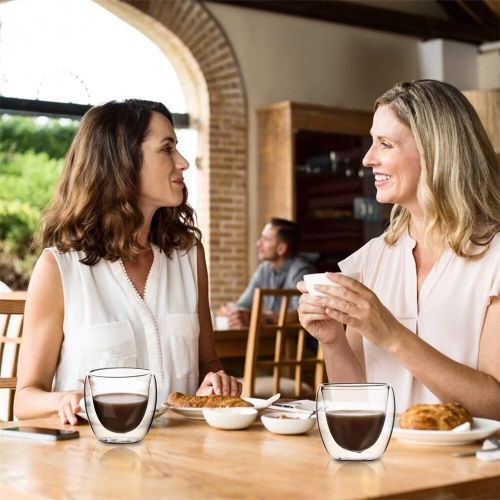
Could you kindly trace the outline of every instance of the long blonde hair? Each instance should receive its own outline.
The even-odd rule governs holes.
[[[448,244],[458,256],[472,259],[479,258],[488,248],[488,244],[500,229],[500,167],[492,145],[475,110],[462,93],[450,84],[432,80],[419,80],[397,84],[378,98],[375,104],[375,111],[379,106],[388,105],[401,121],[411,129],[421,156],[421,173],[417,194],[427,224],[425,238],[432,246],[440,251]],[[390,224],[385,236],[386,244],[393,245],[408,228],[410,217],[408,210],[395,204],[391,213]]]

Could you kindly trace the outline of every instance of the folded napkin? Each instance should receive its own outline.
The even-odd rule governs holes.
[[[500,460],[500,448],[496,451],[492,451],[486,452],[479,450],[476,454],[476,456],[479,460],[488,461]],[[496,443],[489,439],[486,439],[483,443],[482,450],[486,450],[498,447]]]

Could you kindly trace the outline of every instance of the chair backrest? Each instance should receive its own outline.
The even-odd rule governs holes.
[[[299,323],[296,314],[290,313],[288,306],[291,299],[301,293],[296,290],[272,289],[261,289],[257,288],[254,293],[246,352],[243,383],[243,394],[250,396],[255,396],[258,371],[265,369],[272,372],[272,381],[268,391],[270,395],[280,392],[283,380],[293,378],[293,391],[285,396],[292,397],[310,396],[315,393],[316,387],[324,381],[325,374],[323,354],[319,344],[314,346],[314,353],[310,355],[310,350],[306,346],[306,340],[309,335]],[[281,298],[280,310],[276,317],[269,321],[269,316],[264,309],[264,297],[276,297]],[[261,356],[261,347],[270,342],[274,342],[274,355],[271,359]],[[306,379],[311,380],[312,384],[306,385]]]
[[[7,410],[1,417],[11,420],[13,419],[13,410],[14,392],[17,381],[17,367],[23,324],[25,300],[21,298],[11,298],[9,293],[2,293],[0,296],[0,389],[10,389],[9,394],[4,396],[3,401],[6,401]],[[18,297],[18,295],[12,294],[13,297]]]

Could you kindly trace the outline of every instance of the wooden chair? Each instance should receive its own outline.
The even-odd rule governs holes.
[[[244,370],[243,385],[243,395],[263,397],[280,392],[283,397],[305,397],[314,398],[317,386],[324,381],[325,374],[323,354],[318,344],[314,357],[308,354],[305,343],[308,334],[296,319],[293,323],[287,320],[288,305],[291,298],[301,294],[296,290],[270,289],[256,289],[254,293],[250,322]],[[264,314],[264,297],[281,297],[280,311],[276,321],[269,325]],[[274,343],[274,356],[270,359],[261,357],[260,346],[269,341],[271,336]],[[259,376],[258,371],[263,369],[272,370],[272,376]],[[308,375],[311,380],[311,384],[306,384],[304,375]]]
[[[7,413],[4,415],[8,421],[13,419],[13,413],[14,393],[17,381],[17,365],[23,325],[23,319],[25,303],[25,299],[3,298],[10,294],[3,294],[0,298],[0,389],[9,389],[7,401]]]

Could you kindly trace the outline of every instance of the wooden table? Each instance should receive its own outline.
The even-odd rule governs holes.
[[[229,358],[244,358],[246,354],[247,341],[248,337],[248,328],[243,329],[219,330],[214,330],[216,351],[220,359]],[[274,355],[275,343],[275,334],[272,332],[262,332],[259,343],[259,351],[261,355]]]
[[[0,292],[0,300],[20,300],[18,299],[26,300],[27,296],[27,291],[15,291],[11,292]]]
[[[217,353],[219,358],[240,358],[245,357],[248,334],[248,328],[243,329],[214,330],[215,344]]]
[[[450,447],[412,447],[393,440],[382,459],[374,462],[338,462],[330,460],[323,447],[317,430],[302,436],[283,436],[271,434],[257,420],[249,429],[241,431],[224,431],[211,428],[203,421],[193,421],[168,413],[157,420],[145,440],[137,445],[106,445],[97,441],[87,425],[78,426],[82,437],[76,440],[47,443],[0,436],[0,498],[103,498],[107,499],[200,498],[325,498],[332,499],[365,498],[498,498],[500,487],[500,462],[481,462],[474,457],[458,458],[451,456],[452,451],[475,449],[477,445]],[[54,419],[28,421],[32,425],[59,427]]]

